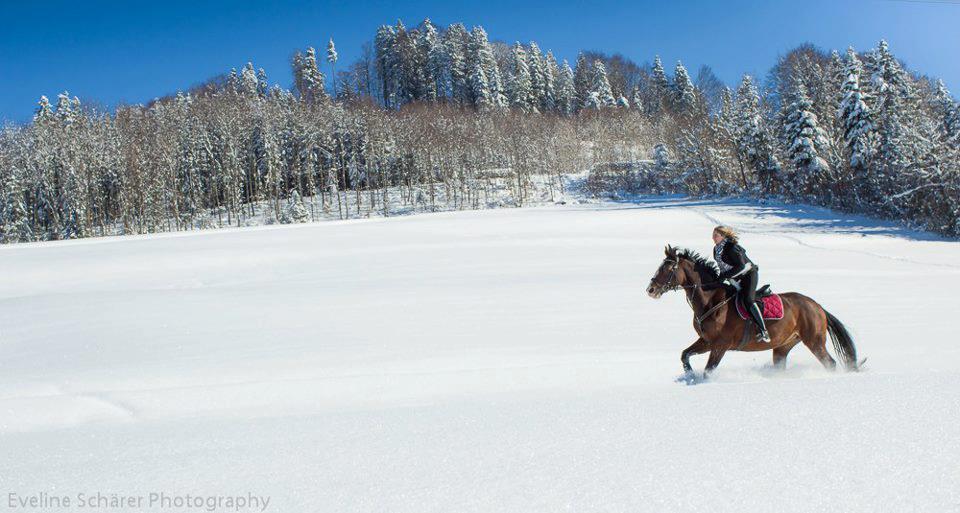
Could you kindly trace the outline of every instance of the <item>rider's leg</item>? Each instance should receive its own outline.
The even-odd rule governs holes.
[[[752,270],[744,275],[741,281],[740,299],[743,305],[747,310],[752,319],[759,329],[759,339],[765,342],[769,342],[769,338],[762,315],[756,303],[756,289],[758,282],[758,274],[756,270]]]

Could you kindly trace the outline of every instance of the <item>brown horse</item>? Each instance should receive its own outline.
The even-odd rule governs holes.
[[[743,341],[745,323],[736,312],[735,297],[725,286],[720,286],[719,272],[715,265],[694,252],[666,246],[665,258],[653,277],[647,289],[648,294],[656,300],[668,291],[683,290],[693,311],[693,325],[700,338],[682,352],[681,359],[684,371],[689,375],[692,371],[689,360],[690,356],[710,352],[704,375],[715,369],[727,350],[757,351],[772,350],[774,367],[783,368],[789,351],[802,341],[827,369],[835,370],[837,363],[826,350],[827,334],[831,337],[835,351],[847,370],[858,370],[857,353],[850,335],[842,323],[813,300],[801,294],[792,292],[780,294],[784,308],[783,319],[768,322],[771,343],[759,342],[753,335],[755,328],[750,326],[749,340]]]

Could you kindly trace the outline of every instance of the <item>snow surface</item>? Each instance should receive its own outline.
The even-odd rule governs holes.
[[[647,197],[638,203],[608,203],[470,212],[220,231],[18,245],[0,249],[0,511],[7,507],[7,493],[101,493],[271,496],[268,511],[319,512],[960,511],[960,387],[956,292],[960,287],[960,244],[889,225],[812,208]],[[679,292],[654,301],[643,292],[667,242],[708,252],[710,228],[718,220],[741,228],[751,257],[761,265],[761,282],[809,294],[851,327],[869,369],[857,374],[826,373],[802,345],[793,350],[783,373],[769,369],[770,353],[728,353],[712,380],[696,387],[678,384],[680,351],[695,339],[688,307]]]

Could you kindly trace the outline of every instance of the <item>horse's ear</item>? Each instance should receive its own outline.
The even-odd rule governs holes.
[[[668,244],[669,245],[665,246],[665,255],[666,257],[670,257],[672,247]]]
[[[665,248],[665,256],[668,258],[672,258],[676,256],[676,249],[670,245],[668,244]]]

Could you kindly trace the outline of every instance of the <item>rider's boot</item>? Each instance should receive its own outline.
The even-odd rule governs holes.
[[[763,319],[762,313],[760,311],[758,306],[754,301],[749,309],[750,314],[753,320],[759,328],[758,340],[761,342],[768,343],[771,341]]]

